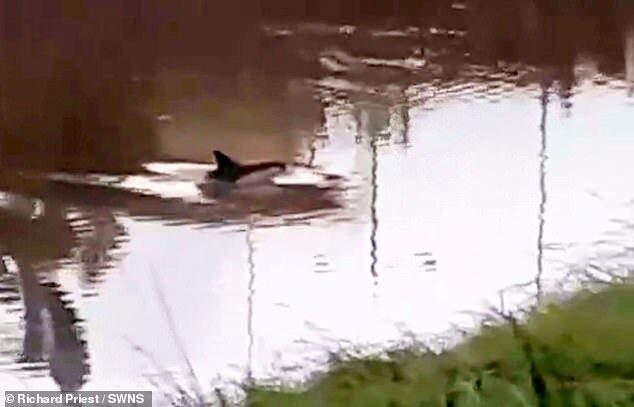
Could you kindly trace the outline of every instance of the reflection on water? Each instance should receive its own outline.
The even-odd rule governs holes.
[[[629,96],[634,96],[634,23],[630,23],[627,27],[625,31],[625,44],[624,48],[625,64],[625,77],[629,84]]]
[[[22,219],[14,213],[3,213],[1,218],[4,248],[4,272],[2,276],[3,300],[8,309],[18,308],[22,310],[24,325],[23,343],[16,355],[20,355],[17,360],[27,371],[40,363],[47,362],[43,367],[47,369],[55,382],[62,390],[75,390],[81,388],[88,372],[88,353],[85,341],[81,338],[79,325],[82,321],[77,317],[71,300],[67,299],[61,287],[54,281],[43,281],[55,273],[55,258],[68,250],[72,237],[70,233],[63,234],[64,221],[59,218],[60,212],[53,206],[48,208],[42,216],[36,219]],[[24,200],[14,199],[13,203],[24,203]],[[12,267],[9,271],[8,262]]]
[[[540,194],[539,211],[538,217],[539,221],[537,240],[537,271],[535,280],[536,286],[536,291],[538,300],[542,297],[542,291],[541,280],[544,270],[543,243],[545,222],[545,212],[547,196],[546,187],[547,134],[546,132],[547,116],[549,84],[542,84],[542,94],[540,98],[542,113],[539,128],[541,136],[541,144],[539,154],[540,161],[539,168],[539,190]]]
[[[0,53],[7,62],[0,70],[0,234],[0,384],[69,389],[139,386],[189,375],[207,381],[305,375],[328,351],[347,344],[382,343],[402,339],[404,331],[433,335],[463,321],[460,313],[499,299],[508,308],[546,294],[574,263],[595,256],[599,249],[621,254],[629,232],[612,221],[630,222],[633,193],[618,176],[631,172],[633,34],[627,6],[578,1],[566,8],[548,2],[428,2],[406,23],[399,17],[410,3],[401,1],[389,21],[375,17],[387,11],[368,6],[362,18],[323,3],[322,22],[306,21],[299,7],[282,16],[271,11],[258,30],[256,11],[239,22],[252,27],[244,32],[222,24],[209,29],[206,18],[219,18],[204,5],[182,7],[168,1],[161,10],[142,0],[122,6],[132,21],[119,21],[119,5],[49,9],[50,22],[37,7],[0,5],[2,19],[17,18],[3,33]],[[213,165],[212,150],[221,150],[243,162],[279,160],[294,165],[273,182],[219,188],[201,181]],[[222,33],[241,41],[242,57],[221,41],[203,42]]]
[[[246,236],[246,243],[248,247],[248,265],[249,275],[247,309],[247,332],[248,340],[247,363],[247,376],[246,374],[247,383],[252,383],[253,377],[253,348],[255,335],[253,329],[254,306],[255,283],[255,277],[254,244],[252,240],[253,226],[250,221],[247,225]]]

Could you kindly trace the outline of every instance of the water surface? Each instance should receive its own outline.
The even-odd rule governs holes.
[[[443,18],[414,27],[345,26],[301,21],[268,21],[257,35],[265,56],[257,61],[242,61],[236,75],[201,68],[203,62],[155,63],[147,72],[109,77],[118,93],[94,102],[95,113],[62,103],[62,113],[46,100],[43,119],[59,123],[60,134],[25,124],[19,103],[9,104],[1,140],[0,245],[4,257],[0,277],[0,381],[6,388],[69,389],[145,388],[194,374],[201,382],[300,377],[323,365],[328,351],[354,345],[386,344],[415,334],[429,339],[474,322],[467,312],[530,303],[556,287],[574,265],[621,265],[632,246],[630,230],[634,192],[626,180],[632,170],[634,31],[620,19],[603,38],[613,46],[604,50],[576,23],[534,10],[521,11],[522,35],[511,42],[508,31],[488,32],[470,18],[475,2],[451,8]],[[343,177],[336,186],[246,188],[218,197],[203,196],[194,183],[212,165],[211,150],[220,149],[243,161],[283,160],[318,173]],[[550,26],[552,43],[531,43],[535,23]],[[83,95],[99,94],[89,79],[76,85]],[[29,147],[40,137],[47,149]],[[66,89],[52,89],[65,101]],[[584,22],[603,24],[602,16]]]

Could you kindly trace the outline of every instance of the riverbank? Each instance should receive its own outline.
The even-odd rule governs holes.
[[[634,284],[612,284],[595,290],[586,289],[565,300],[549,305],[544,309],[530,312],[520,322],[511,314],[499,314],[496,322],[484,325],[479,332],[458,346],[437,354],[420,347],[414,347],[378,357],[365,357],[335,362],[327,372],[301,388],[275,388],[255,386],[247,389],[247,405],[255,407],[316,406],[322,407],[475,406],[634,406]]]

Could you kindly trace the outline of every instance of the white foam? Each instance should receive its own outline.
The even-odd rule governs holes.
[[[214,165],[186,162],[149,162],[141,165],[147,170],[154,173],[172,176],[184,180],[189,180],[195,182],[200,182],[204,181],[206,173],[216,167]]]

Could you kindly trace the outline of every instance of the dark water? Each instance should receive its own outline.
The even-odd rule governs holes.
[[[557,288],[574,265],[623,266],[632,247],[630,228],[634,191],[628,182],[634,150],[634,28],[626,2],[478,2],[434,2],[412,14],[407,1],[395,2],[392,10],[337,8],[326,3],[320,12],[301,8],[222,12],[166,3],[158,9],[146,1],[121,3],[64,2],[62,7],[1,2],[3,25],[1,77],[0,168],[0,383],[3,388],[75,389],[145,388],[195,375],[203,383],[269,377],[297,378],[320,366],[328,351],[350,345],[386,344],[413,334],[429,337],[447,332],[454,324],[471,325],[473,317],[463,312],[530,302]],[[209,196],[194,185],[209,167],[214,148],[244,161],[277,160],[300,165],[295,172],[277,180],[287,186],[256,185]],[[315,175],[340,175],[337,183],[314,184]],[[235,24],[209,24],[214,19]]]

